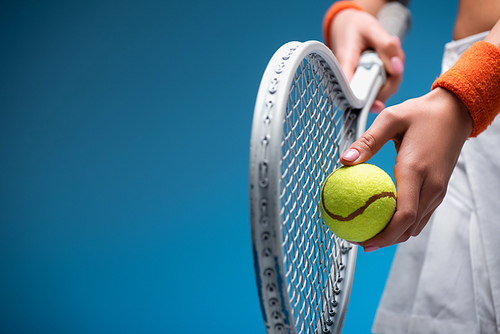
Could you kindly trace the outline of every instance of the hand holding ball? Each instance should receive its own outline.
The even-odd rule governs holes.
[[[349,241],[358,242],[363,242],[373,237],[384,229],[391,219],[395,211],[396,205],[396,189],[389,175],[376,166],[365,163],[353,166],[344,166],[337,169],[327,177],[320,191],[320,209],[324,221],[331,231],[339,237]]]

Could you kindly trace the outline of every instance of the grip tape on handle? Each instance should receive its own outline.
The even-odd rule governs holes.
[[[407,7],[397,1],[393,1],[388,3],[382,7],[378,14],[378,19],[381,24],[386,30],[390,35],[397,36],[402,40],[405,36],[409,29],[411,25],[411,18],[410,13]]]

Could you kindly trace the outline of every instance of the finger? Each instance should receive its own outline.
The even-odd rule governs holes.
[[[413,171],[404,169],[406,170],[398,173],[397,182],[399,185],[397,193],[397,206],[394,215],[389,223],[384,230],[374,237],[361,244],[367,252],[380,248],[392,245],[399,241],[404,241],[411,237],[411,233],[416,228],[413,226],[417,221],[417,215],[419,204],[419,197],[422,180],[415,177]]]
[[[353,165],[367,161],[381,149],[385,143],[394,138],[401,130],[402,125],[399,118],[396,113],[390,108],[386,108],[378,116],[368,130],[347,149],[342,155],[340,160],[343,165]]]
[[[415,237],[419,235],[425,227],[432,216],[435,210],[436,209],[434,209],[426,215],[424,217],[419,223],[417,227],[412,233],[412,237]]]
[[[404,70],[404,53],[402,53],[402,50],[398,50],[399,52],[398,51],[399,54],[390,58],[390,64],[389,69],[391,70],[390,74],[393,75],[399,75],[403,74]]]
[[[372,105],[370,109],[370,112],[373,113],[380,113],[384,108],[385,110],[385,104],[380,100],[375,100]]]
[[[386,83],[385,83],[377,96],[377,99],[381,101],[386,101],[393,95],[398,92],[399,88],[400,85],[403,79],[403,78],[402,74],[398,75],[388,75],[387,78]]]
[[[446,193],[446,182],[441,181],[441,177],[431,174],[431,176],[427,175],[418,168],[405,166],[401,171],[395,167],[395,175],[398,186],[397,201],[397,209],[393,218],[386,228],[378,235],[370,240],[366,241],[363,245],[368,251],[398,243],[405,242],[411,237],[420,234],[433,213],[442,201]],[[407,154],[403,149],[399,154],[404,155]]]
[[[401,42],[399,38],[395,36],[391,36],[384,30],[382,26],[378,24],[374,24],[372,28],[366,37],[368,45],[374,45],[375,50],[381,59],[387,74],[387,80],[376,98],[382,101],[386,101],[391,96],[396,93],[402,80],[404,69],[405,55],[401,47]]]
[[[411,237],[415,237],[418,236],[427,225],[428,222],[432,216],[435,210],[435,208],[429,212],[425,215],[423,217],[420,221],[416,221],[410,229],[406,232],[400,236],[400,238],[395,241],[395,244],[405,242]]]
[[[405,56],[402,50],[399,38],[392,36],[393,43],[388,42],[384,47],[384,51],[378,50],[381,59],[387,74],[387,78],[386,82],[376,98],[384,102],[397,92],[402,81],[403,77]]]
[[[426,225],[431,216],[436,209],[442,202],[446,193],[446,184],[439,181],[433,181],[431,177],[427,177],[424,181],[420,195],[419,202],[419,206],[418,210],[417,221],[411,229],[409,229],[408,234],[412,236],[417,236],[423,229]]]
[[[394,76],[398,76],[403,74],[404,70],[405,55],[401,47],[401,44],[399,38],[395,36],[392,36],[392,40],[396,42],[394,44],[390,43],[387,53],[388,57],[389,58],[385,60],[390,64],[384,63],[389,74]]]
[[[395,37],[397,41],[398,49],[393,51],[398,55],[393,56],[388,61],[386,57],[381,58],[384,64],[384,66],[387,72],[387,80],[385,84],[382,88],[377,97],[384,102],[397,92],[401,83],[403,79],[404,66],[404,62],[405,56],[400,46],[399,38]]]
[[[395,36],[390,36],[384,29],[383,32],[379,32],[380,35],[376,36],[373,34],[376,34],[376,29],[373,29],[367,37],[370,44],[375,46],[375,50],[379,56],[382,61],[387,73],[391,76],[401,76],[404,70],[405,55],[401,47],[401,43],[399,38]],[[378,39],[377,43],[374,42]]]
[[[418,236],[427,225],[428,221],[429,221],[438,205],[436,205],[433,209],[428,211],[420,220],[417,218],[414,224],[410,225],[410,226],[402,235],[392,243],[395,244],[406,242],[410,237],[414,237]],[[365,242],[362,246],[364,245],[368,252],[372,251],[384,246],[373,245],[372,243],[377,244],[377,241],[374,237],[370,240]]]
[[[348,49],[346,48],[341,51],[336,53],[337,59],[349,83],[352,80],[358,64],[360,56],[360,50],[356,49]]]

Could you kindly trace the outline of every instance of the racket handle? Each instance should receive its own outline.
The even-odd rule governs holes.
[[[378,56],[374,51],[365,51],[360,58],[358,66],[351,82],[351,88],[354,94],[359,100],[364,101],[365,106],[361,111],[360,117],[358,123],[358,127],[356,136],[358,137],[365,131],[367,115],[376,96],[386,80],[386,73],[382,62]],[[378,20],[390,35],[397,36],[402,40],[406,35],[409,30],[411,23],[411,17],[408,8],[402,4],[396,1],[392,1],[383,6],[378,15]]]
[[[382,7],[378,14],[378,19],[381,24],[386,30],[390,35],[397,36],[402,40],[403,40],[409,30],[411,23],[411,17],[408,8],[399,2],[393,1],[388,3]]]

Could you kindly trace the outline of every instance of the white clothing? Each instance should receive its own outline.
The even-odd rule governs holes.
[[[466,142],[449,183],[447,193],[443,202],[437,209],[427,225],[419,236],[399,245],[393,263],[372,329],[374,333],[402,333],[443,334],[500,333],[500,142],[500,117],[497,117],[491,126],[477,137]],[[462,53],[473,43],[484,38],[486,33],[446,44],[443,59],[443,72],[453,65]]]

